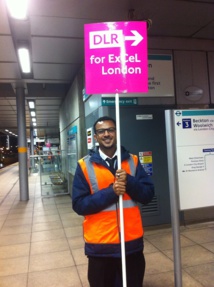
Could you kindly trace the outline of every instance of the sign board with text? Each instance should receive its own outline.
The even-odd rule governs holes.
[[[120,97],[119,100],[119,105],[122,106],[134,106],[138,104],[138,99],[136,98]],[[115,98],[113,97],[105,97],[107,98],[102,97],[101,100],[102,107],[103,106],[115,106]]]
[[[86,93],[91,94],[139,93],[148,92],[148,65],[147,42],[147,26],[146,22],[134,21],[132,22],[111,22],[90,24],[86,24],[84,28],[85,38],[85,63]]]
[[[175,96],[174,91],[174,79],[173,70],[172,55],[166,54],[168,55],[152,54],[148,56],[148,89],[149,89],[148,93],[147,93],[141,96],[152,97],[173,97]]]
[[[180,208],[182,210],[194,208],[198,208],[212,206],[214,205],[214,129],[214,110],[174,110],[173,120],[174,124],[176,148],[178,182],[178,185]]]
[[[173,61],[172,56],[171,54],[149,54],[148,57],[148,92],[144,93],[128,93],[127,96],[130,97],[143,97],[154,98],[160,97],[175,97],[174,86]],[[112,94],[104,94],[103,97],[112,97]]]

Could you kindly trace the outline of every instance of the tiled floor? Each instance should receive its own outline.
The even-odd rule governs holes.
[[[18,166],[14,165],[10,167],[0,170],[0,287],[84,287],[89,286],[87,280],[87,260],[84,254],[84,243],[82,237],[82,217],[78,216],[72,211],[70,196],[63,196],[48,198],[41,198],[39,175],[29,176],[29,188],[30,200],[26,202],[19,202]],[[182,252],[182,273],[183,287],[214,287],[214,221],[209,223],[197,224],[181,228],[180,232]],[[145,229],[145,255],[147,264],[144,287],[169,287],[174,286],[174,275],[172,235],[171,228],[149,227]]]

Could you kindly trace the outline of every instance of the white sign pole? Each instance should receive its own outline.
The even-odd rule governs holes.
[[[126,277],[126,263],[125,250],[124,225],[123,206],[123,197],[121,194],[119,197],[119,201],[120,219],[120,234],[121,248],[122,268],[123,287],[125,287],[127,286]],[[116,123],[117,143],[117,153],[118,165],[118,169],[121,169],[121,151],[120,132],[120,119],[119,100],[119,95],[120,94],[116,93],[115,98],[116,119]]]

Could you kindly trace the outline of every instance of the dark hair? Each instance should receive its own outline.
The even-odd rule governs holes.
[[[112,118],[108,116],[104,116],[99,118],[95,121],[95,122],[93,126],[94,133],[96,133],[96,124],[101,121],[112,121],[114,124],[116,128],[116,121]]]

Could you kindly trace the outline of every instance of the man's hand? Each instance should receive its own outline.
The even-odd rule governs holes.
[[[121,169],[120,169],[116,171],[115,178],[115,183],[113,185],[114,192],[119,196],[119,195],[123,195],[126,191],[127,174],[125,170]]]

